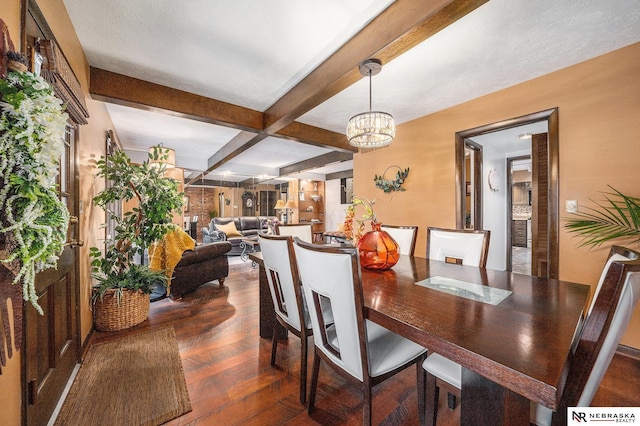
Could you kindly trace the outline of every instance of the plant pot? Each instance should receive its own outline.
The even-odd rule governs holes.
[[[94,320],[95,328],[100,331],[116,331],[132,327],[143,322],[148,318],[150,303],[150,295],[141,291],[123,290],[121,299],[119,305],[116,295],[116,290],[108,289],[101,300],[98,296],[93,306]]]
[[[394,266],[398,261],[400,256],[397,242],[385,231],[380,229],[381,224],[377,222],[371,222],[372,230],[364,234],[360,239],[357,244],[360,261],[362,267],[375,270],[387,270]]]

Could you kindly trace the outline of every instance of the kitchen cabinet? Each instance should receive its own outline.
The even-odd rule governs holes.
[[[512,245],[516,247],[527,247],[527,220],[512,220]]]

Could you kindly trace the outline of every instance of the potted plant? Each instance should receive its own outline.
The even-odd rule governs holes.
[[[628,196],[611,187],[613,192],[603,194],[605,199],[601,202],[594,202],[596,207],[585,207],[583,212],[573,213],[571,218],[567,219],[564,226],[570,232],[575,233],[582,237],[581,246],[597,247],[605,242],[615,239],[622,239],[640,244],[640,198]]]
[[[152,271],[144,263],[144,250],[155,241],[160,240],[172,227],[172,212],[181,208],[183,203],[183,194],[178,191],[177,181],[164,176],[165,167],[162,163],[165,158],[161,147],[149,154],[149,159],[141,164],[134,164],[124,152],[120,151],[110,156],[108,160],[103,155],[96,164],[98,171],[97,176],[106,178],[110,185],[94,197],[94,202],[105,210],[108,215],[107,219],[115,222],[114,239],[106,241],[104,250],[96,247],[91,247],[92,267],[92,275],[97,281],[93,292],[94,312],[94,322],[97,329],[105,331],[112,331],[130,327],[147,319],[149,308],[149,294],[158,282],[165,284],[167,279],[163,271]],[[113,203],[119,203],[133,199],[137,200],[137,205],[130,211],[126,212],[120,216],[111,214],[108,207]],[[142,261],[139,265],[135,260],[138,256]]]

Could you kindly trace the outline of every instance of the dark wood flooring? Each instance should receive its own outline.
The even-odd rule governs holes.
[[[258,337],[258,271],[247,263],[230,266],[230,274],[223,287],[210,283],[176,301],[165,299],[152,303],[149,320],[140,325],[121,332],[93,332],[90,344],[165,325],[173,325],[177,336],[187,384],[193,410],[172,421],[167,425],[357,425],[362,423],[362,393],[323,365],[321,369],[315,411],[310,417],[298,398],[300,342],[294,335],[278,346],[277,369],[270,365],[271,341]],[[373,388],[373,424],[386,425],[418,425],[415,370],[409,369]],[[640,360],[617,354],[593,402],[593,406],[640,406]],[[455,425],[459,423],[459,408],[452,411],[446,408],[446,392],[441,392],[439,425]],[[310,348],[309,375],[313,356]]]

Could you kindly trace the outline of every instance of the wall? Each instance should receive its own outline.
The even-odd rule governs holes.
[[[341,204],[341,192],[340,179],[333,179],[325,182],[325,231],[336,231],[344,222],[346,211],[348,204]]]
[[[481,179],[483,199],[482,206],[483,210],[482,214],[483,224],[483,228],[491,231],[489,251],[487,262],[487,268],[501,270],[506,270],[506,214],[507,192],[506,183],[507,179],[505,153],[501,150],[497,149],[489,144],[483,147],[483,178]],[[499,182],[499,186],[497,191],[493,191],[489,186],[487,177],[490,170],[495,168],[498,172]]]
[[[640,196],[640,190],[637,184],[640,174],[637,164],[640,147],[640,127],[637,123],[640,109],[640,42],[630,46],[573,66],[398,126],[395,140],[389,147],[354,156],[355,193],[360,196],[377,197],[376,212],[383,222],[419,225],[416,253],[420,256],[426,255],[426,226],[455,227],[455,191],[454,136],[456,132],[555,107],[559,107],[559,176],[560,206],[567,199],[577,199],[580,206],[588,205],[590,197],[598,199],[599,192],[608,190],[607,184],[631,196]],[[562,229],[559,238],[560,256],[560,279],[595,285],[608,253],[608,247],[596,249],[578,248],[576,239]],[[405,185],[406,191],[387,196],[373,186],[372,177],[393,164],[412,168]],[[632,321],[621,343],[640,349],[640,308],[636,308]]]

